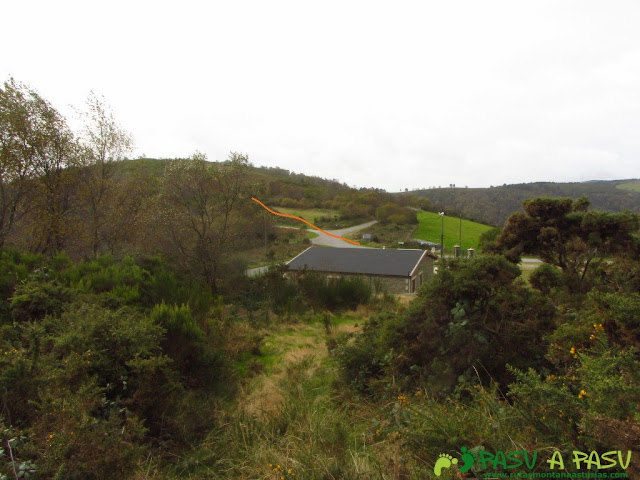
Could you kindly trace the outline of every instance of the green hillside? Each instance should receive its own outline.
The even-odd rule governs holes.
[[[444,233],[444,247],[448,250],[452,250],[454,245],[460,245],[460,232],[462,232],[462,249],[465,250],[471,247],[477,248],[480,235],[492,227],[467,220],[445,215],[443,220],[439,214],[431,212],[420,212],[418,216],[419,225],[413,237],[420,239],[436,243],[440,243],[442,230]]]
[[[640,213],[640,180],[615,180],[613,181],[597,181],[566,183],[543,182],[497,186],[488,188],[442,188],[414,191],[409,193],[428,199],[436,210],[442,210],[446,212],[462,212],[463,217],[484,223],[501,226],[511,214],[521,210],[522,202],[526,199],[537,197],[566,197],[576,199],[583,196],[588,197],[592,209],[619,212],[625,210]]]

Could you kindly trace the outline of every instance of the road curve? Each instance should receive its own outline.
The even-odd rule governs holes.
[[[359,246],[325,234],[316,230],[309,229],[309,231],[317,233],[317,237],[310,239],[313,245],[333,247],[360,248],[368,248],[366,247]],[[329,233],[335,235],[344,237],[346,235],[366,228],[378,222],[374,220],[366,223],[342,229],[334,230],[325,230]]]

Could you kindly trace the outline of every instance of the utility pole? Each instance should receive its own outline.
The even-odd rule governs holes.
[[[443,228],[444,218],[445,212],[439,212],[439,214],[441,217],[441,258],[444,258],[444,232]]]

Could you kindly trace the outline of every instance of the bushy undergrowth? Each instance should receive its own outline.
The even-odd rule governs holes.
[[[29,465],[43,478],[125,478],[149,449],[179,451],[208,431],[217,420],[210,406],[214,397],[231,393],[234,381],[231,357],[225,353],[225,330],[220,321],[220,302],[201,285],[185,282],[169,271],[159,259],[115,261],[107,257],[74,265],[62,254],[49,259],[5,251],[0,258],[2,277],[2,323],[0,327],[0,395],[2,427],[8,436],[17,439],[14,459],[0,466],[0,473],[10,474],[16,466]],[[198,296],[195,309],[190,306],[194,295]]]
[[[372,298],[372,289],[363,278],[358,276],[348,276],[337,278],[328,278],[324,275],[308,272],[295,276],[285,276],[286,268],[280,267],[274,267],[265,275],[251,279],[247,283],[244,294],[237,300],[250,309],[256,309],[260,307],[267,307],[280,314],[290,315],[296,313],[300,313],[308,309],[336,311],[350,309],[355,309],[359,305],[367,304]]]
[[[375,316],[361,336],[340,351],[350,378],[357,379],[360,390],[368,388],[363,379],[371,373],[375,378],[382,364],[417,384],[425,385],[433,393],[450,393],[458,383],[472,384],[479,381],[487,386],[492,380],[506,386],[513,377],[505,365],[545,367],[546,361],[540,352],[546,350],[546,336],[554,327],[555,311],[549,302],[518,280],[519,270],[500,257],[482,257],[471,261],[453,261],[422,289],[418,298],[403,316]]]
[[[2,444],[11,446],[12,459],[0,458],[0,475],[22,470],[24,478],[122,478],[411,479],[434,478],[434,464],[443,453],[459,457],[462,451],[538,451],[538,464],[557,452],[636,450],[640,440],[640,358],[640,291],[619,271],[604,270],[600,285],[584,296],[581,305],[569,300],[562,281],[550,268],[540,269],[531,287],[519,279],[519,269],[496,256],[448,263],[409,306],[373,297],[362,281],[329,281],[309,274],[295,283],[275,271],[260,280],[246,280],[243,299],[231,308],[202,287],[177,277],[159,258],[117,261],[108,257],[73,265],[63,254],[49,259],[6,252],[0,255],[2,323],[0,327],[0,391]],[[226,403],[269,369],[260,362],[276,359],[263,343],[275,321],[301,324],[311,317],[321,341],[323,333],[331,358],[320,361],[310,356],[289,363],[277,381],[278,408],[260,416]],[[330,309],[341,310],[369,300],[366,324],[341,330],[332,327]],[[457,478],[459,465],[444,472],[439,478]],[[625,470],[631,476],[640,474],[633,463]],[[317,339],[299,334],[308,347]],[[469,474],[483,475],[478,462]]]
[[[433,475],[433,464],[441,452],[459,456],[462,447],[473,453],[480,451],[537,451],[543,461],[557,451],[637,451],[640,439],[640,378],[639,293],[632,283],[612,283],[622,272],[606,272],[577,309],[555,269],[544,266],[533,279],[534,290],[518,280],[518,269],[496,256],[449,263],[423,290],[405,313],[386,312],[373,316],[359,333],[332,340],[332,351],[340,366],[341,383],[379,406],[373,436],[390,449],[394,444],[402,454],[407,478],[419,478],[420,465],[429,465],[422,473],[425,478]],[[632,478],[640,472],[632,463],[626,471]],[[455,476],[455,467],[441,478]]]

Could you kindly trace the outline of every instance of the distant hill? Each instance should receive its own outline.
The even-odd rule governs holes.
[[[276,167],[258,167],[250,165],[250,180],[256,187],[255,195],[259,195],[264,201],[274,202],[279,205],[284,201],[285,206],[301,208],[321,208],[325,202],[325,208],[332,208],[332,206],[327,206],[327,202],[332,202],[340,195],[348,195],[358,191],[334,179],[330,180],[294,172]],[[144,174],[148,176],[157,178],[163,176],[167,165],[175,159],[164,159],[140,158],[117,163],[122,175]]]
[[[512,213],[521,210],[522,202],[526,199],[536,197],[561,197],[578,198],[584,195],[590,199],[592,209],[616,212],[627,210],[640,214],[640,180],[616,180],[612,181],[594,181],[574,183],[560,183],[544,182],[508,185],[486,188],[443,188],[412,191],[411,194],[426,198],[432,203],[434,208],[452,215],[462,214],[464,218],[488,224],[501,226]]]
[[[259,167],[251,166],[251,180],[256,186],[255,195],[270,205],[296,209],[323,209],[336,210],[343,219],[374,219],[376,208],[388,202],[410,205],[434,212],[442,211],[451,216],[458,216],[481,223],[501,226],[512,213],[521,210],[522,200],[535,197],[565,197],[576,198],[587,196],[591,202],[593,209],[617,212],[624,210],[640,213],[640,180],[593,181],[576,183],[562,183],[544,182],[508,185],[486,188],[443,188],[422,190],[400,193],[390,193],[380,189],[354,189],[336,179],[325,179],[293,172],[277,167]],[[145,159],[122,161],[120,167],[125,175],[130,175],[134,172],[144,173],[152,177],[162,176],[169,159]],[[426,199],[418,203],[415,197]]]
[[[339,216],[342,221],[365,221],[375,218],[377,208],[389,203],[396,203],[404,207],[423,208],[429,207],[427,200],[413,196],[402,194],[392,194],[380,189],[370,188],[355,189],[334,179],[325,179],[293,172],[277,167],[258,167],[250,165],[248,182],[251,186],[251,194],[269,206],[300,210],[319,209],[332,211],[330,217]],[[157,159],[142,158],[134,160],[128,160],[117,163],[122,175],[144,175],[150,178],[160,178],[163,174],[171,159]]]

